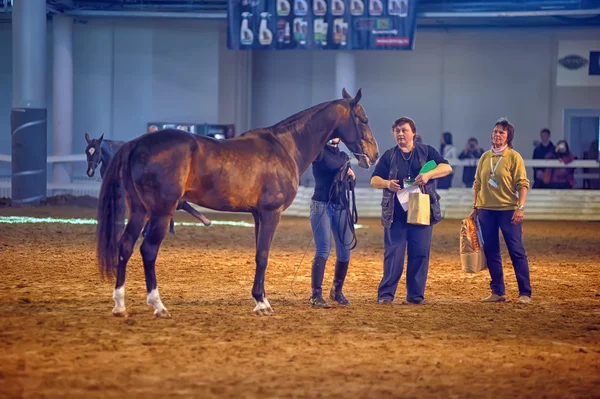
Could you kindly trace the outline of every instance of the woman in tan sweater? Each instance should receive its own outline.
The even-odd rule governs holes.
[[[514,127],[509,121],[503,118],[496,122],[491,136],[492,142],[492,148],[483,154],[479,161],[473,186],[474,192],[474,200],[472,217],[477,216],[481,226],[484,250],[491,279],[491,294],[482,301],[487,302],[502,302],[506,301],[500,246],[499,232],[501,229],[514,268],[519,289],[519,303],[526,304],[531,304],[531,291],[528,261],[522,238],[522,223],[524,215],[524,207],[529,187],[525,166],[521,155],[513,149]]]

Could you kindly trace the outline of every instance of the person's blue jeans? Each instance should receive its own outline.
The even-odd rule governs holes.
[[[505,286],[503,277],[502,256],[501,258],[499,231],[501,230],[513,265],[518,285],[520,296],[531,296],[532,292],[530,281],[530,276],[527,256],[522,237],[522,223],[518,224],[513,224],[511,220],[515,210],[492,210],[478,209],[477,214],[481,226],[482,236],[484,243],[483,247],[487,262],[488,269],[491,277],[491,281],[490,285],[492,293],[499,295],[505,295]]]
[[[316,250],[315,257],[321,257],[327,260],[331,251],[332,243],[331,237],[333,232],[333,237],[335,241],[336,256],[336,260],[342,262],[349,262],[351,255],[351,248],[353,236],[349,226],[347,226],[347,210],[341,209],[337,206],[324,202],[312,200],[310,208],[310,218]]]
[[[424,295],[427,278],[433,225],[425,226],[410,224],[403,221],[393,221],[391,228],[384,228],[384,265],[383,276],[378,289],[378,299],[394,299],[396,289],[403,272],[405,252],[408,253],[406,276],[406,301],[419,304],[424,301]]]

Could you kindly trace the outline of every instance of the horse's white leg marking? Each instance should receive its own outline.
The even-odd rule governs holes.
[[[263,297],[262,301],[256,301],[255,299],[256,305],[253,311],[257,314],[262,315],[266,315],[274,312],[267,298]]]
[[[122,316],[126,315],[125,299],[123,298],[125,297],[124,290],[124,286],[121,286],[115,289],[114,290],[113,295],[113,299],[115,303],[115,307],[113,308],[112,313],[116,316]]]
[[[147,304],[153,306],[155,310],[154,313],[155,316],[162,316],[160,315],[168,316],[169,314],[166,308],[163,304],[160,298],[160,296],[157,288],[156,288],[149,293],[147,299]]]

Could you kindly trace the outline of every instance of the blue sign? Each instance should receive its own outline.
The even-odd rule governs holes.
[[[328,50],[413,50],[414,44],[418,0],[228,0],[228,48],[238,50],[283,50],[287,49]]]

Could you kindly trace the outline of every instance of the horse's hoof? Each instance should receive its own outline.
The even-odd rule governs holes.
[[[209,219],[203,216],[201,219],[201,222],[206,226],[210,226],[212,223]]]
[[[255,313],[260,316],[268,316],[273,312],[272,310],[270,311],[266,309],[260,309],[258,310],[254,310]]]
[[[124,309],[120,309],[122,310],[113,310],[112,312],[115,317],[128,317],[128,314],[126,310]]]
[[[262,315],[264,316],[269,315],[274,312],[274,311],[268,301],[267,302],[266,298],[264,302],[258,302],[254,309],[254,312],[258,315]]]
[[[171,318],[171,316],[169,312],[165,309],[163,310],[157,310],[154,312],[154,316],[157,318]]]

